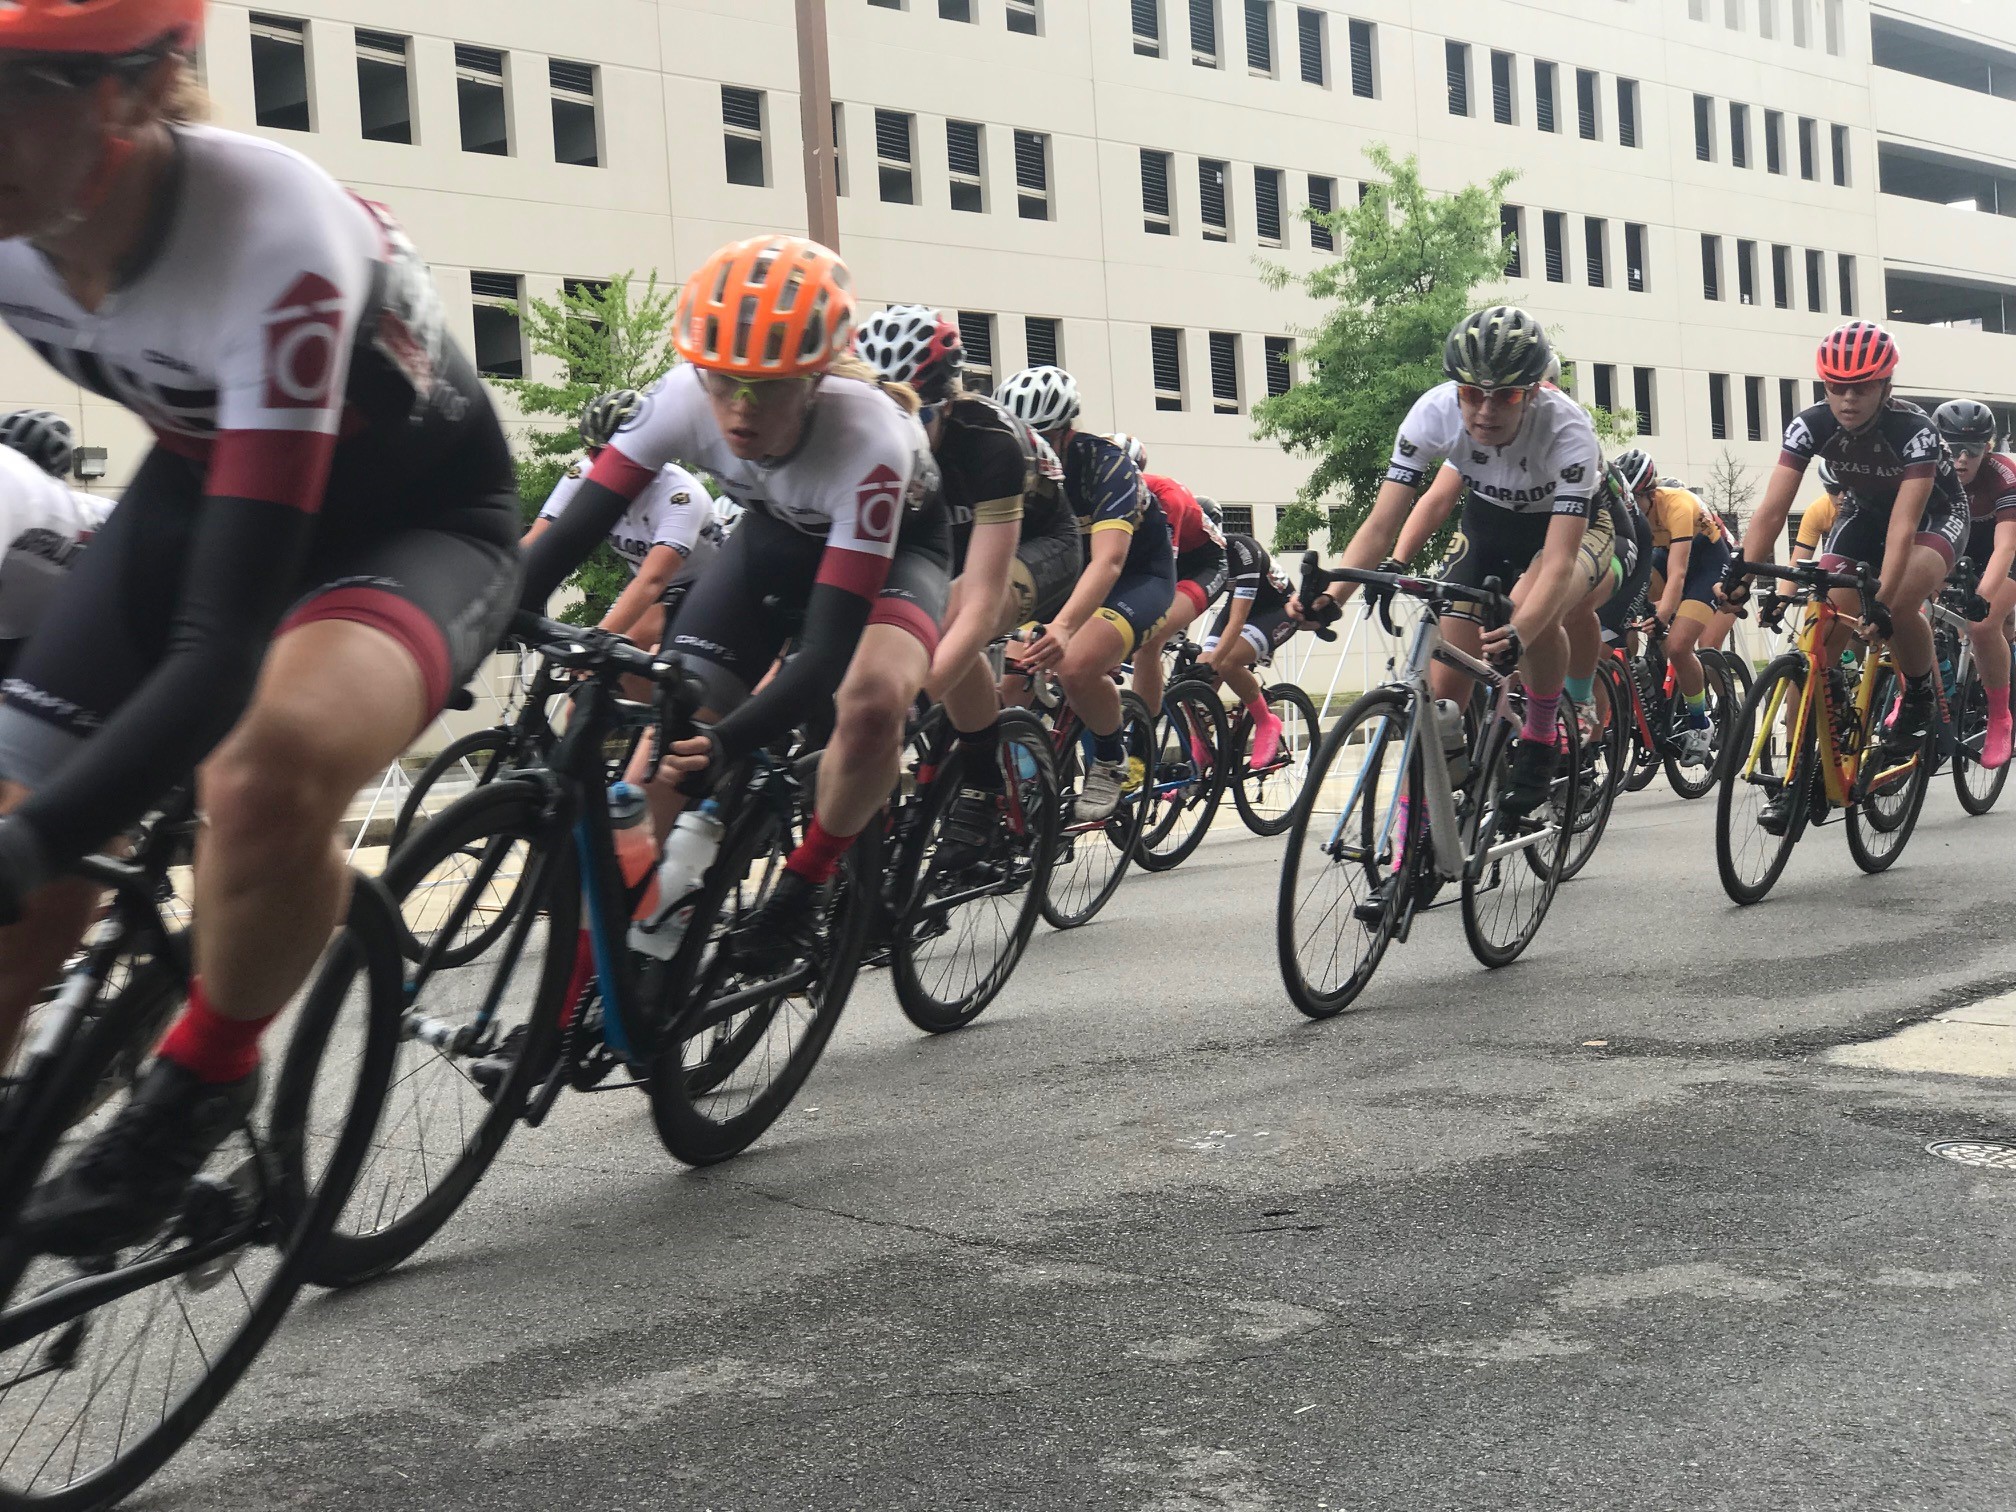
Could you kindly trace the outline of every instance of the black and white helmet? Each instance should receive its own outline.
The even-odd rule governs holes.
[[[23,409],[0,418],[0,443],[20,452],[52,476],[63,477],[69,475],[75,448],[75,433],[66,418],[52,411],[37,409]]]
[[[1214,527],[1222,532],[1224,524],[1224,515],[1222,507],[1213,498],[1200,494],[1193,495],[1202,512]]]
[[[642,407],[642,396],[635,390],[617,390],[598,395],[585,405],[579,420],[579,429],[582,440],[590,449],[599,449],[608,445],[612,438]]]
[[[1147,466],[1147,459],[1145,445],[1139,438],[1126,433],[1115,433],[1108,439],[1124,453],[1137,470],[1145,473]]]
[[[1612,465],[1626,491],[1633,494],[1652,483],[1657,478],[1657,470],[1652,460],[1643,450],[1633,448],[1617,456]]]
[[[1050,432],[1068,424],[1080,414],[1080,396],[1075,381],[1069,373],[1055,366],[1040,366],[1026,369],[1007,379],[996,392],[994,398],[1019,419],[1039,432]]]
[[[1818,480],[1825,491],[1831,494],[1842,491],[1842,485],[1831,462],[1824,458],[1819,461],[1817,472]]]
[[[1553,352],[1547,336],[1537,320],[1519,308],[1499,305],[1482,310],[1461,320],[1446,339],[1444,364],[1445,376],[1462,384],[1488,388],[1520,388],[1533,386],[1546,379]]]
[[[1994,413],[1987,405],[1973,399],[1956,399],[1940,405],[1933,414],[1934,425],[1944,440],[1955,446],[1979,446],[1993,448],[1999,427]]]
[[[909,384],[927,404],[941,404],[953,398],[959,390],[964,356],[963,343],[956,323],[937,311],[917,304],[893,305],[875,315],[856,330],[855,351],[886,380]]]

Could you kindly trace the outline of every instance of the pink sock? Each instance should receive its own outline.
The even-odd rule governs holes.
[[[1558,710],[1563,691],[1557,689],[1554,693],[1545,695],[1529,691],[1526,700],[1524,721],[1521,732],[1522,739],[1551,742],[1556,735]]]
[[[1264,723],[1275,720],[1270,707],[1263,692],[1247,703],[1245,707],[1256,723]]]

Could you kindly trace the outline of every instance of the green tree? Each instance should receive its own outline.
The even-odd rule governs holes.
[[[560,302],[533,299],[526,321],[526,337],[532,353],[564,363],[563,381],[551,384],[531,379],[504,380],[500,384],[527,417],[554,417],[567,422],[558,428],[532,427],[525,437],[525,450],[517,459],[517,479],[524,518],[529,523],[568,468],[578,462],[584,452],[575,423],[586,403],[597,394],[618,389],[642,389],[660,377],[676,361],[669,334],[677,287],[661,288],[655,269],[639,289],[630,270],[604,283],[581,281],[565,287]],[[568,582],[582,597],[562,613],[565,620],[580,624],[596,624],[627,582],[627,569],[605,542]]]
[[[1277,525],[1276,549],[1290,549],[1315,529],[1329,528],[1334,540],[1352,531],[1370,510],[1400,422],[1423,391],[1442,380],[1441,355],[1448,331],[1478,303],[1477,289],[1503,276],[1507,250],[1500,238],[1500,204],[1516,174],[1509,169],[1449,196],[1433,195],[1422,185],[1417,158],[1398,159],[1381,143],[1366,152],[1383,182],[1369,181],[1363,202],[1328,212],[1304,210],[1304,217],[1330,230],[1340,246],[1336,259],[1302,276],[1276,265],[1262,269],[1271,287],[1297,284],[1328,312],[1314,330],[1302,333],[1303,380],[1254,406],[1257,435],[1276,438],[1293,455],[1315,457],[1317,465]]]

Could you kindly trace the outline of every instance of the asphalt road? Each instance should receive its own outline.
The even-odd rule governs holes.
[[[1835,827],[1810,833],[1770,902],[1739,912],[1715,882],[1710,806],[1676,801],[1662,784],[1622,802],[1610,835],[1520,964],[1489,974],[1473,963],[1452,910],[1391,952],[1357,1013],[1312,1026],[1279,990],[1271,927],[1281,842],[1225,837],[1170,877],[1130,877],[1099,922],[1068,936],[1042,929],[1008,994],[967,1032],[927,1041],[898,1015],[881,976],[866,979],[801,1102],[754,1152],[706,1174],[672,1166],[636,1093],[570,1098],[543,1129],[519,1134],[459,1219],[415,1262],[359,1292],[305,1298],[231,1402],[132,1506],[159,1510],[1040,1508],[1180,1512],[1330,1509],[2009,1508],[2016,1502],[2016,1176],[1928,1156],[1929,1139],[2016,1136],[2015,1083],[1838,1068],[1817,1053],[2016,982],[2016,796],[1986,820],[1965,819],[1942,781],[1902,862],[1881,878],[1857,874]]]

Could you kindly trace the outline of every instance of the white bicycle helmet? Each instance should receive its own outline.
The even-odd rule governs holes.
[[[0,443],[20,452],[52,476],[65,477],[70,472],[76,439],[71,424],[62,416],[52,411],[37,409],[23,409],[0,418]]]
[[[1026,369],[1007,379],[996,392],[995,399],[1026,424],[1040,432],[1054,431],[1076,419],[1080,412],[1080,398],[1075,381],[1069,373],[1055,366],[1040,366]]]
[[[617,390],[595,396],[585,405],[579,420],[579,430],[583,443],[592,450],[607,446],[613,437],[642,407],[642,396],[634,390]]]
[[[856,330],[856,352],[887,381],[910,384],[927,404],[943,403],[956,395],[965,354],[957,324],[935,310],[918,304],[894,305],[873,316]]]
[[[1138,438],[1126,433],[1116,433],[1107,438],[1123,452],[1138,471],[1145,472],[1147,467],[1146,445]]]

